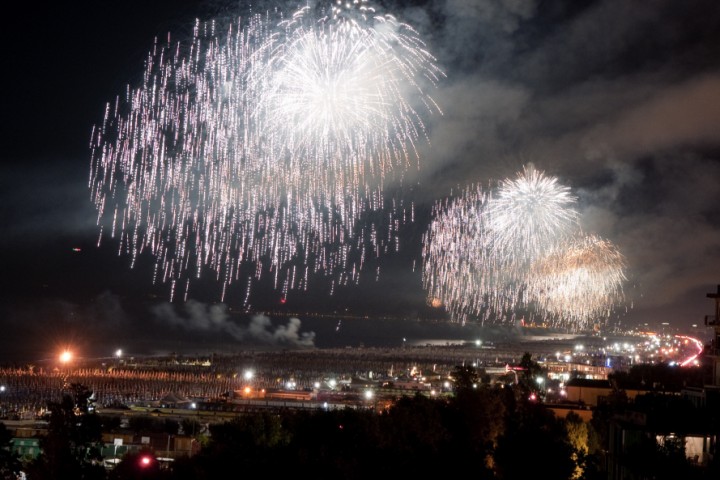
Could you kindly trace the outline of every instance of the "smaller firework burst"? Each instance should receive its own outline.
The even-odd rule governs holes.
[[[623,284],[626,280],[625,272],[626,262],[624,257],[614,244],[595,235],[585,235],[579,234],[554,249],[543,258],[533,264],[530,272],[528,286],[528,295],[549,318],[561,323],[571,323],[585,328],[591,322],[607,319],[611,314],[613,309],[624,301]]]

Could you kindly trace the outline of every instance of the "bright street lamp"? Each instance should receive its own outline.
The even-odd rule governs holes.
[[[65,364],[69,363],[72,359],[72,354],[70,351],[66,350],[61,353],[59,358],[61,363]]]

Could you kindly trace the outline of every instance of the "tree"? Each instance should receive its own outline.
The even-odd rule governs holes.
[[[520,366],[522,369],[522,373],[521,378],[528,388],[533,391],[537,390],[537,386],[536,379],[545,372],[538,362],[532,360],[532,356],[529,352],[525,352],[520,361]]]
[[[12,450],[12,432],[8,429],[4,423],[0,422],[0,480],[15,480],[22,467],[21,463],[17,455]]]
[[[372,410],[347,408],[340,410],[301,412],[288,412],[283,419],[284,430],[288,433],[290,441],[277,452],[283,457],[292,458],[293,465],[314,472],[323,472],[325,478],[365,478],[377,470],[375,464],[386,465],[387,457],[377,457],[383,453],[380,446],[384,441],[379,424],[379,415]],[[293,469],[285,469],[284,474],[291,474]]]
[[[184,435],[188,435],[194,437],[202,432],[202,425],[196,419],[184,417],[180,422],[180,428]]]
[[[285,461],[278,463],[279,451],[289,440],[280,416],[265,412],[244,415],[222,423],[209,425],[210,434],[208,444],[188,462],[184,462],[184,471],[175,470],[177,478],[223,478],[226,472],[240,469],[246,471],[256,471],[260,468],[273,466],[273,472],[290,465]]]
[[[48,402],[50,414],[47,435],[40,440],[41,455],[28,466],[28,477],[51,480],[62,480],[71,478],[81,480],[99,480],[107,478],[101,453],[102,443],[102,430],[100,418],[96,414],[89,411],[89,400],[93,393],[81,384],[72,384],[70,388],[71,394],[64,394],[60,402]]]
[[[181,424],[177,420],[170,418],[156,418],[144,416],[134,416],[129,418],[128,422],[128,426],[131,431],[136,434],[159,433],[163,433],[169,435],[177,435]]]
[[[586,423],[582,419],[577,413],[570,411],[565,418],[565,425],[567,432],[568,438],[573,450],[572,458],[575,463],[575,470],[573,476],[574,479],[586,478],[586,470],[588,470],[588,464],[591,463],[589,454],[590,450],[590,431],[591,427]]]
[[[536,477],[540,470],[543,478],[551,478],[555,480],[570,480],[575,472],[575,463],[572,458],[573,449],[568,439],[564,423],[555,417],[552,411],[548,410],[544,405],[520,400],[515,411],[509,412],[505,434],[499,439],[495,454],[496,471],[499,479],[510,480]]]
[[[473,459],[474,464],[471,469],[477,474],[477,478],[492,478],[491,472],[494,463],[493,454],[499,438],[504,434],[506,421],[505,420],[508,411],[505,396],[510,389],[495,389],[483,384],[482,387],[472,390],[462,390],[450,401],[448,414],[445,420],[449,432],[451,448],[458,454],[454,464],[462,463],[462,458]],[[478,463],[475,459],[482,460]]]
[[[479,375],[475,368],[471,366],[459,365],[453,368],[454,369],[450,376],[453,378],[456,391],[467,390],[475,388],[479,381]]]
[[[377,455],[392,457],[394,463],[393,467],[399,472],[410,472],[422,465],[417,474],[424,473],[429,476],[434,465],[444,465],[445,462],[439,461],[445,451],[451,436],[446,419],[447,404],[416,393],[415,395],[402,397],[384,414],[379,417],[379,432],[380,442]]]

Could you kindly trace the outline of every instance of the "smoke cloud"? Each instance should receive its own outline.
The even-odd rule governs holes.
[[[286,324],[275,325],[270,317],[258,314],[251,317],[247,325],[242,324],[231,316],[225,304],[216,304],[208,305],[195,300],[189,300],[177,309],[172,304],[166,302],[153,306],[151,310],[157,322],[173,327],[177,327],[190,332],[221,333],[241,342],[258,345],[290,347],[314,347],[315,332],[301,332],[301,320],[294,317],[289,319]]]

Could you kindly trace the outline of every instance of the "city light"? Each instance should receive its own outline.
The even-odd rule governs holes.
[[[65,364],[69,363],[72,359],[73,357],[72,352],[68,351],[70,350],[65,350],[60,354],[59,359],[61,363]]]

